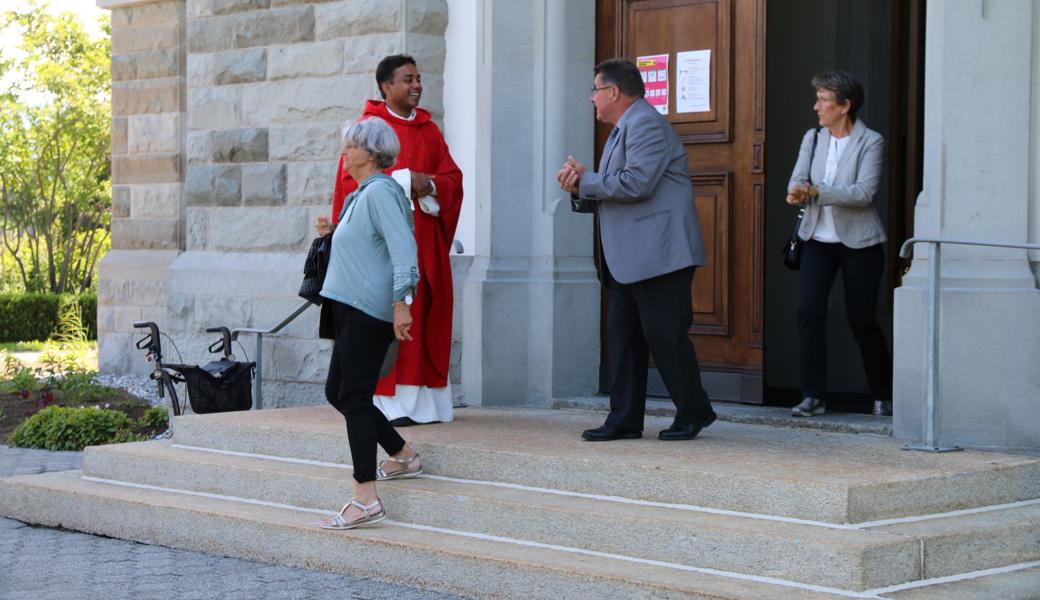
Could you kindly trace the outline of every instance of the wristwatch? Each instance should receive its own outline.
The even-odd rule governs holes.
[[[407,306],[411,306],[413,303],[414,299],[412,295],[410,294],[406,294],[403,299],[395,302],[403,302]]]

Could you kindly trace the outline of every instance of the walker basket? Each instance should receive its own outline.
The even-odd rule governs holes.
[[[189,400],[193,412],[200,414],[248,410],[252,408],[252,397],[251,393],[252,373],[255,363],[239,362],[223,360],[212,361],[201,367],[182,367],[178,368],[185,380],[188,392]]]

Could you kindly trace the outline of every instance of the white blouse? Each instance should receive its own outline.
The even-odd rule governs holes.
[[[823,206],[812,236],[814,240],[827,243],[841,243],[837,233],[832,206]],[[839,161],[842,154],[847,146],[851,136],[836,138],[831,135],[823,182],[824,185],[831,185],[834,179]]]

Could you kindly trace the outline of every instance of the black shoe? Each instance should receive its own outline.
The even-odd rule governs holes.
[[[658,436],[658,440],[669,441],[689,440],[694,438],[705,428],[709,426],[716,421],[718,415],[712,414],[708,419],[699,425],[693,424],[682,424],[674,423],[668,428],[659,432]]]
[[[890,401],[875,400],[873,407],[873,416],[892,416],[892,402]]]
[[[824,414],[826,411],[825,403],[821,399],[813,397],[805,397],[799,404],[792,408],[792,415],[799,417],[810,417]]]
[[[390,425],[396,428],[401,427],[405,427],[412,426],[418,424],[413,420],[406,416],[396,418],[389,421]]]
[[[621,439],[640,439],[642,435],[641,431],[627,429],[608,424],[605,424],[598,428],[586,430],[580,436],[587,441],[611,441]]]

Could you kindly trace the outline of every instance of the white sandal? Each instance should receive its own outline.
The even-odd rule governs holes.
[[[377,480],[382,481],[396,479],[402,479],[413,478],[423,473],[423,464],[417,451],[414,455],[404,459],[398,459],[391,457],[381,462],[377,469]],[[383,467],[388,462],[396,463],[400,465],[404,468],[388,474]],[[418,461],[418,466],[414,471],[408,468],[414,461]]]
[[[345,530],[357,528],[376,524],[386,519],[386,514],[378,497],[371,505],[364,505],[353,498],[344,506],[339,513],[330,519],[321,522],[319,526],[324,529]],[[350,506],[354,506],[362,510],[363,516],[352,521],[347,521],[344,514]],[[377,507],[379,508],[378,512],[374,512]]]

